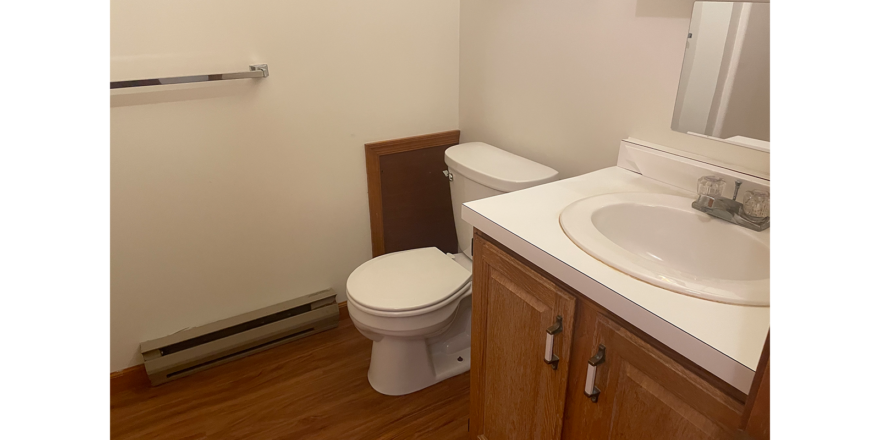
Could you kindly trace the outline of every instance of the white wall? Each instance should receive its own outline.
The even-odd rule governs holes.
[[[463,141],[482,140],[555,168],[567,177],[614,165],[620,140],[630,136],[769,173],[769,154],[676,132],[670,129],[693,0],[481,0],[461,3],[461,78],[460,119]]]
[[[187,0],[114,0],[111,5],[111,79],[116,80],[246,70],[249,63],[269,63],[270,78],[185,86],[172,86],[111,93],[112,241],[111,372],[139,363],[139,342],[330,287],[344,297],[344,283],[351,270],[371,257],[363,143],[458,128],[459,0],[299,0]]]

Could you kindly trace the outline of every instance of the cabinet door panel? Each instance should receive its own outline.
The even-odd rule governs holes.
[[[624,361],[617,380],[616,410],[613,416],[610,439],[631,439],[640,438],[662,440],[689,439],[696,440],[724,438],[725,432],[708,418],[671,393],[664,387],[632,365]]]
[[[602,392],[593,408],[591,432],[596,438],[621,439],[649,438],[661,440],[666,439],[730,439],[736,431],[743,405],[707,383],[609,319],[599,315],[596,327],[598,343],[606,346],[606,361],[599,366],[596,384]]]
[[[472,351],[471,438],[491,440],[542,439],[560,439],[575,305],[574,298],[529,268],[515,260],[478,236],[475,241]],[[560,359],[557,370],[544,362],[546,329],[555,323],[557,315],[563,317],[562,332],[555,336],[554,352]]]

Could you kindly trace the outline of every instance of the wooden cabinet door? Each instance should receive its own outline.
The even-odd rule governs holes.
[[[578,427],[567,427],[567,437],[574,439],[630,439],[675,440],[728,439],[733,438],[739,426],[743,404],[717,389],[660,352],[638,337],[601,314],[592,314],[595,318],[595,335],[592,354],[601,343],[605,348],[605,361],[597,366],[596,387],[602,390],[594,404],[583,392],[586,383],[571,384],[580,388],[577,397],[582,416]],[[565,423],[574,417],[569,413]]]
[[[551,282],[480,237],[476,235],[474,259],[472,340],[471,405],[470,435],[473,440],[551,440],[560,438],[568,372],[575,304],[574,298]],[[556,369],[544,361],[547,329],[555,323],[557,316],[562,316],[562,331],[555,335],[553,352],[559,359]]]

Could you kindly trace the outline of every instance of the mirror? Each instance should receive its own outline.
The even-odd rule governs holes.
[[[764,3],[697,1],[694,6],[689,30],[681,76],[673,115],[672,130],[715,139],[746,147],[769,152],[770,138],[770,4]]]

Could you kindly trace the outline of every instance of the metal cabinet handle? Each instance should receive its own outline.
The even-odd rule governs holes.
[[[605,345],[599,345],[597,354],[592,357],[588,362],[588,369],[584,392],[586,396],[590,397],[592,402],[597,402],[600,391],[595,385],[597,366],[605,362]]]
[[[547,333],[545,345],[544,361],[551,366],[552,369],[556,370],[560,359],[553,353],[554,347],[555,336],[562,332],[562,316],[556,316],[556,322],[546,330]]]

